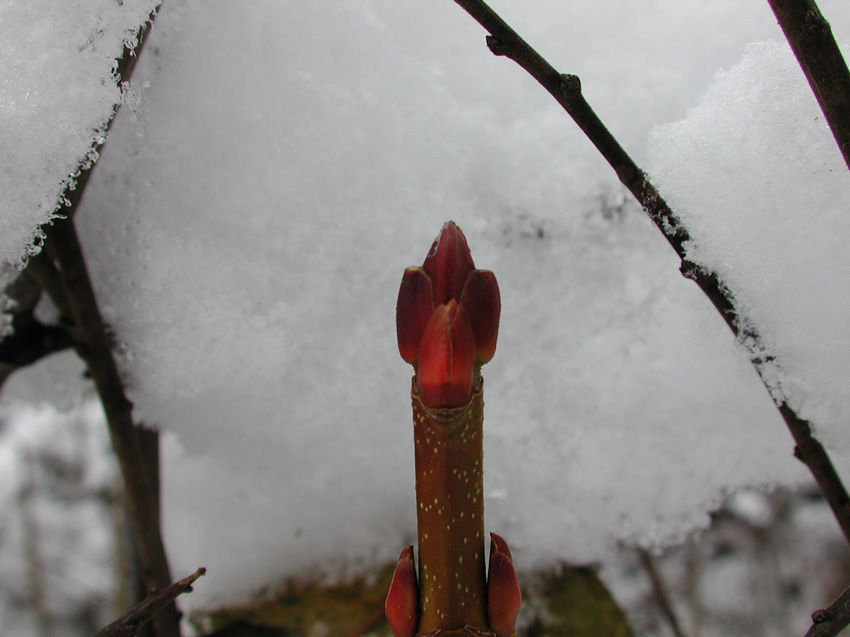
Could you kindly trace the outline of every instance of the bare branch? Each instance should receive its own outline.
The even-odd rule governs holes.
[[[826,608],[815,611],[812,615],[813,624],[804,637],[834,637],[840,634],[843,629],[850,624],[850,588],[843,591],[836,600]]]
[[[176,597],[192,590],[191,585],[200,577],[206,573],[206,569],[202,567],[193,574],[166,587],[160,591],[151,592],[143,602],[133,608],[122,617],[96,633],[93,637],[132,637],[159,612],[166,607],[173,604]]]
[[[662,614],[667,621],[675,637],[685,637],[685,633],[681,629],[679,620],[673,608],[668,588],[661,575],[657,567],[655,559],[647,549],[643,548],[637,549],[639,559],[650,580],[652,587],[655,600]]]
[[[850,169],[850,73],[833,36],[830,26],[821,13],[814,0],[768,0],[771,7],[795,55],[825,116],[846,164]]]
[[[738,313],[730,291],[720,282],[718,275],[687,260],[685,247],[690,238],[689,233],[647,177],[616,140],[583,97],[579,78],[573,75],[560,74],[529,45],[482,0],[454,0],[488,31],[487,45],[494,54],[512,59],[537,80],[569,114],[612,167],[620,180],[639,202],[680,258],[682,274],[696,283],[716,308],[737,339],[750,347],[752,362],[794,438],[797,447],[794,453],[806,463],[834,514],[846,538],[850,543],[850,498],[826,451],[814,437],[811,423],[799,417],[780,394],[766,380],[775,361],[757,353],[762,340],[756,328]]]
[[[124,388],[96,300],[73,220],[67,217],[54,223],[50,235],[72,314],[77,351],[86,364],[104,408],[113,448],[118,459],[127,492],[131,525],[137,544],[145,582],[149,589],[162,589],[171,582],[170,574],[159,523],[159,503],[153,482],[156,477],[149,476],[139,442],[139,434],[132,418],[132,405],[125,395]],[[165,625],[157,626],[157,635],[180,635],[176,607],[164,611],[166,617],[170,615],[172,628],[166,631]]]

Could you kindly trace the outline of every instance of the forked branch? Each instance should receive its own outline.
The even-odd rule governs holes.
[[[739,314],[730,291],[721,283],[717,274],[688,261],[685,247],[690,238],[688,232],[645,174],[630,157],[606,127],[583,97],[579,78],[573,75],[561,74],[527,43],[482,0],[454,0],[488,31],[487,45],[494,54],[512,59],[537,80],[569,114],[612,167],[620,180],[639,202],[680,258],[682,274],[696,283],[710,300],[738,340],[751,346],[750,352],[757,352],[761,339],[757,329]],[[813,436],[812,424],[798,415],[779,392],[766,382],[772,360],[766,360],[761,354],[751,353],[751,360],[788,427],[796,443],[795,455],[806,463],[834,514],[846,538],[850,543],[850,498],[824,447]]]

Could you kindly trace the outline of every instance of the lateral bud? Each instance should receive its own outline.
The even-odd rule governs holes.
[[[395,569],[385,603],[385,613],[394,637],[415,637],[418,621],[418,601],[419,595],[413,556],[413,547],[409,546],[402,551]]]
[[[491,628],[498,637],[513,637],[517,618],[521,607],[521,594],[510,550],[505,540],[495,533],[491,533],[491,540],[487,589],[488,620]]]

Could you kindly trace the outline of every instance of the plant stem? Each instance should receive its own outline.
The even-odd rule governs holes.
[[[579,77],[560,74],[528,44],[482,0],[454,0],[488,31],[487,45],[494,54],[512,59],[530,74],[551,94],[573,119],[612,167],[620,180],[639,202],[680,258],[682,274],[696,283],[716,308],[737,339],[750,349],[752,362],[793,437],[797,447],[795,453],[806,463],[833,512],[846,539],[850,542],[850,498],[824,447],[814,437],[812,424],[798,415],[786,401],[780,390],[766,380],[770,375],[768,371],[775,361],[758,354],[761,338],[755,326],[739,315],[730,290],[723,285],[716,274],[688,261],[685,248],[690,238],[688,232],[645,174],[636,164],[606,127],[583,97]]]
[[[421,613],[419,634],[437,629],[446,630],[487,626],[484,545],[483,500],[483,400],[481,383],[474,389],[470,404],[460,408],[433,410],[423,405],[414,376],[412,393],[414,432]]]

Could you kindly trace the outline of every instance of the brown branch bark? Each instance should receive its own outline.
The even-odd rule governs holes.
[[[833,36],[830,25],[821,13],[814,0],[768,0],[771,7],[796,57],[823,112],[846,164],[850,169],[850,73]]]
[[[836,600],[826,608],[815,611],[812,615],[813,626],[807,631],[804,637],[834,637],[840,634],[844,628],[850,624],[850,588],[843,591]]]
[[[191,586],[197,579],[206,573],[206,569],[202,567],[193,574],[148,595],[146,599],[119,619],[97,632],[93,637],[133,637],[148,622],[169,605],[174,605],[174,600],[180,595],[192,590]]]
[[[540,83],[568,113],[612,167],[620,180],[639,202],[680,258],[682,274],[696,283],[715,307],[738,340],[749,347],[752,362],[797,444],[795,454],[805,462],[830,506],[846,539],[850,542],[850,498],[826,451],[814,437],[812,424],[798,415],[777,389],[766,381],[770,366],[776,362],[757,353],[761,339],[757,329],[738,313],[730,291],[723,285],[716,274],[692,263],[687,258],[685,246],[690,239],[689,233],[643,172],[620,145],[583,97],[579,77],[559,73],[529,45],[482,0],[454,0],[488,31],[487,45],[494,54],[512,59]]]

